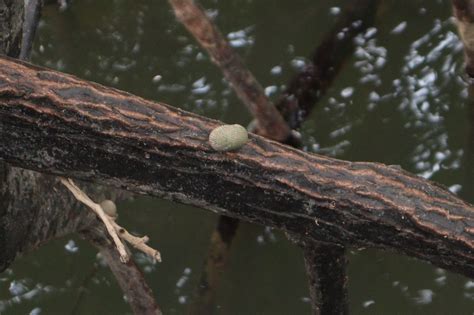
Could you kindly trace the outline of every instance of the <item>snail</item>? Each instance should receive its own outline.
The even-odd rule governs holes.
[[[117,209],[115,203],[111,200],[106,199],[101,202],[100,205],[106,214],[111,217],[115,219],[118,215],[117,214]]]
[[[223,125],[216,128],[212,130],[209,136],[209,142],[212,148],[217,151],[229,151],[238,149],[242,147],[248,140],[248,133],[246,129],[242,126],[237,124],[231,125]]]

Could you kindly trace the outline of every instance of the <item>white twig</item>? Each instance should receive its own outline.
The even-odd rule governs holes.
[[[161,253],[145,244],[150,239],[146,236],[142,237],[138,237],[131,234],[124,228],[119,225],[114,221],[114,217],[110,216],[106,213],[101,205],[96,203],[89,198],[86,193],[81,190],[71,179],[61,178],[60,176],[61,183],[63,184],[72,192],[76,199],[83,203],[94,211],[104,223],[115,244],[120,255],[121,262],[126,262],[130,259],[127,251],[121,240],[122,239],[126,241],[134,247],[154,259],[161,263]]]
[[[141,251],[156,261],[161,262],[161,256],[160,252],[151,247],[146,244],[149,240],[148,236],[138,237],[131,234],[124,228],[119,225],[115,222],[112,222],[116,231],[121,238],[125,240],[130,244],[137,249]]]
[[[99,217],[103,222],[108,232],[112,238],[115,244],[120,255],[120,260],[125,263],[129,261],[129,256],[127,252],[125,247],[117,234],[116,230],[113,224],[113,220],[107,215],[104,212],[101,206],[90,199],[80,188],[76,186],[74,182],[70,179],[62,178],[60,178],[61,183],[67,187],[75,197],[78,200],[83,203],[94,211]]]

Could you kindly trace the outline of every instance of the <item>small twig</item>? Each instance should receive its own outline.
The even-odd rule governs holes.
[[[94,211],[99,217],[103,222],[108,232],[112,238],[115,244],[120,255],[120,260],[125,263],[129,261],[129,256],[120,238],[117,233],[113,224],[113,220],[105,213],[100,205],[94,202],[78,187],[75,184],[72,180],[60,177],[61,183],[67,187],[75,197],[79,201],[83,203]]]
[[[86,193],[81,190],[71,179],[60,178],[61,182],[72,192],[76,199],[83,203],[94,211],[98,215],[105,225],[108,232],[114,241],[115,244],[120,255],[120,260],[125,263],[130,259],[127,251],[121,240],[121,238],[137,249],[149,256],[156,261],[161,262],[161,253],[145,244],[150,239],[146,236],[142,237],[138,237],[131,234],[124,228],[117,224],[114,217],[110,216],[106,213],[101,205],[96,203],[89,198]]]
[[[150,257],[154,259],[159,262],[161,262],[161,256],[160,252],[151,247],[146,244],[149,240],[148,236],[138,237],[131,234],[124,228],[117,224],[116,222],[112,221],[112,223],[119,236],[130,244],[138,250],[141,251]]]

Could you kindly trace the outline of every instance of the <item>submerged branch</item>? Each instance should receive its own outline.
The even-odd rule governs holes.
[[[322,98],[331,85],[333,81],[348,59],[352,57],[355,47],[354,38],[373,25],[376,13],[380,0],[356,0],[348,2],[343,14],[336,24],[324,37],[321,43],[310,58],[311,62],[289,82],[287,89],[283,92],[276,105],[279,110],[292,129],[298,129],[315,106],[316,102]]]
[[[161,315],[162,313],[155,300],[153,293],[149,287],[141,271],[132,259],[124,263],[120,261],[121,258],[109,236],[101,224],[96,224],[95,228],[90,228],[80,234],[92,243],[100,252],[105,261],[110,268],[134,314],[141,315]]]

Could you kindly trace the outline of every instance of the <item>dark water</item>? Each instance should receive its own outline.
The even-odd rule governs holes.
[[[400,165],[405,169],[443,184],[470,202],[474,201],[473,180],[466,175],[474,166],[473,154],[468,155],[469,127],[467,91],[462,76],[462,50],[452,21],[449,1],[384,1],[378,12],[375,26],[357,38],[358,47],[302,129],[306,150],[349,160],[375,161]],[[233,123],[247,124],[251,118],[222,79],[222,75],[174,18],[166,1],[105,1],[77,0],[69,10],[60,13],[55,6],[46,6],[34,52],[34,62],[119,88],[147,98],[162,101],[202,115]],[[269,94],[274,97],[305,62],[346,4],[342,1],[288,0],[231,0],[223,1],[207,0],[202,3],[210,12]],[[95,252],[89,245],[78,240],[63,239],[52,243],[16,261],[12,267],[0,276],[0,314],[126,314],[130,312],[109,271],[99,263]],[[474,283],[465,278],[397,254],[370,250],[349,253],[350,309],[353,314],[472,314],[474,310]],[[234,243],[230,265],[223,278],[218,297],[218,314],[304,314],[309,312],[308,295],[301,253],[280,233],[258,226],[242,224]],[[155,265],[139,254],[137,258],[162,308],[168,315],[185,313],[200,274],[210,235],[217,217],[209,212],[154,199],[141,198],[119,205],[120,222],[131,230],[150,236],[152,245],[160,249],[165,262]]]

